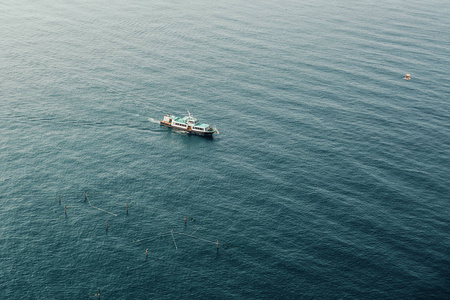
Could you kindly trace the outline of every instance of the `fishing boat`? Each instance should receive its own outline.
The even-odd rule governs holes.
[[[214,128],[207,124],[201,123],[194,117],[190,113],[187,109],[188,116],[181,117],[177,117],[171,114],[166,114],[160,124],[169,127],[173,128],[193,134],[201,135],[206,136],[211,136],[215,133],[219,134],[218,129]]]

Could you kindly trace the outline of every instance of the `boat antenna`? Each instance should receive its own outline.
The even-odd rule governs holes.
[[[190,119],[191,117],[191,115],[188,109],[186,107],[186,109],[188,113]]]

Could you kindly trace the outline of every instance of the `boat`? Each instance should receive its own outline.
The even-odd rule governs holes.
[[[169,127],[190,133],[191,134],[195,134],[205,136],[211,136],[215,133],[220,134],[216,128],[212,128],[210,125],[199,122],[197,118],[196,118],[190,114],[189,110],[187,110],[188,116],[181,117],[177,117],[171,114],[166,114],[160,124]]]

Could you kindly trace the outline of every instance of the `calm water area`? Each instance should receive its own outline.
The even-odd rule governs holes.
[[[99,299],[132,299],[450,299],[450,70],[450,2],[436,0],[326,1],[322,0],[272,1],[171,1],[117,0],[105,1],[8,0],[0,2],[0,299]],[[185,134],[158,124],[165,114],[186,115],[186,109],[202,122],[216,126],[220,133],[208,138]]]

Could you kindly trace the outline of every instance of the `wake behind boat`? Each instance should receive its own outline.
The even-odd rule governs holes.
[[[216,128],[211,128],[211,126],[207,124],[201,123],[195,118],[191,115],[188,110],[188,116],[182,117],[177,117],[171,114],[164,115],[164,120],[160,121],[160,125],[162,125],[173,128],[188,132],[188,133],[206,136],[211,136],[215,133],[220,134]]]

